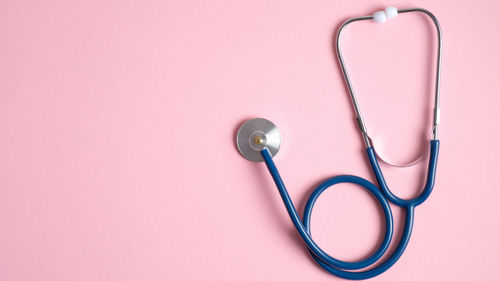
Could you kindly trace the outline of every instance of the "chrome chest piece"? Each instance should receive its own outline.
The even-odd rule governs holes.
[[[242,124],[237,133],[236,142],[238,149],[242,156],[248,160],[256,162],[260,162],[264,161],[261,155],[260,151],[267,148],[272,156],[276,155],[279,150],[281,143],[281,135],[277,127],[269,120],[261,118],[255,118],[246,121]]]

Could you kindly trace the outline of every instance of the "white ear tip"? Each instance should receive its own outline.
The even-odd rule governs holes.
[[[387,7],[385,10],[385,14],[388,19],[396,17],[398,15],[398,11],[396,7]]]
[[[384,11],[378,11],[373,14],[373,20],[376,22],[385,22],[386,20],[386,16]]]

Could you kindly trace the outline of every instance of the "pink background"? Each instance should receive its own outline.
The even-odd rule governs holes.
[[[436,187],[429,200],[417,208],[413,235],[405,254],[393,268],[375,279],[382,280],[490,280],[499,275],[500,245],[500,190],[498,186],[500,75],[499,1],[313,1],[131,1],[94,0],[0,1],[0,280],[86,280],[335,280],[311,261],[291,223],[264,165],[245,161],[235,149],[234,136],[239,124],[251,117],[266,117],[279,126],[284,142],[275,160],[300,212],[311,189],[328,176],[349,173],[373,180],[332,45],[337,26],[347,17],[370,14],[387,6],[429,8],[439,19],[443,29],[442,115],[440,131],[441,146]],[[346,58],[370,133],[381,151],[393,161],[409,161],[427,149],[432,102],[435,41],[433,26],[421,15],[403,15],[384,24],[359,23],[346,30],[343,43]],[[327,191],[317,203],[312,222],[314,239],[333,256],[353,261],[371,253],[380,241],[384,225],[376,202],[362,189],[344,184]],[[393,191],[406,199],[419,193],[426,164],[404,169],[382,167]],[[402,225],[400,208],[393,207],[397,233]]]

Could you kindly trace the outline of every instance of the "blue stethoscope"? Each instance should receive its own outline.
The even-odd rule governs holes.
[[[302,220],[299,216],[272,158],[278,152],[281,142],[281,136],[276,126],[271,122],[262,118],[251,119],[242,124],[237,135],[237,145],[240,152],[245,158],[251,161],[264,161],[276,185],[292,221],[301,237],[306,244],[313,259],[324,269],[334,275],[347,279],[357,280],[371,278],[384,272],[392,266],[400,257],[404,251],[409,241],[413,225],[415,207],[423,203],[429,196],[434,186],[439,147],[439,141],[437,137],[437,131],[439,120],[439,94],[441,59],[441,32],[439,24],[435,16],[425,9],[416,8],[399,10],[393,7],[388,7],[383,11],[379,11],[370,16],[356,17],[345,21],[339,28],[336,41],[338,57],[356,114],[356,118],[365,143],[368,157],[379,187],[364,179],[353,175],[340,175],[328,179],[318,186],[310,196],[307,202]],[[425,14],[434,22],[437,32],[437,58],[432,133],[427,178],[424,190],[418,197],[410,200],[400,199],[389,190],[379,165],[376,152],[369,136],[358,105],[342,56],[339,42],[342,31],[348,24],[358,21],[373,20],[377,22],[384,22],[388,18],[392,18],[399,14],[417,12]],[[352,262],[341,261],[329,255],[320,248],[311,237],[310,228],[310,219],[313,207],[317,199],[324,190],[338,183],[353,183],[365,188],[378,200],[384,213],[386,223],[385,236],[379,248],[369,257],[360,261]],[[375,266],[369,269],[365,269],[381,259],[387,250],[392,239],[393,233],[393,218],[389,202],[405,209],[406,213],[404,230],[401,239],[393,252],[386,258]]]

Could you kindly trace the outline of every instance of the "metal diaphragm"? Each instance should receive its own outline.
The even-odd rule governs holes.
[[[241,126],[236,137],[236,142],[238,149],[242,156],[248,160],[256,162],[260,162],[264,161],[260,152],[262,149],[267,148],[272,156],[276,155],[279,150],[281,143],[281,135],[277,127],[273,123],[266,119],[260,118],[256,118],[245,121]]]

